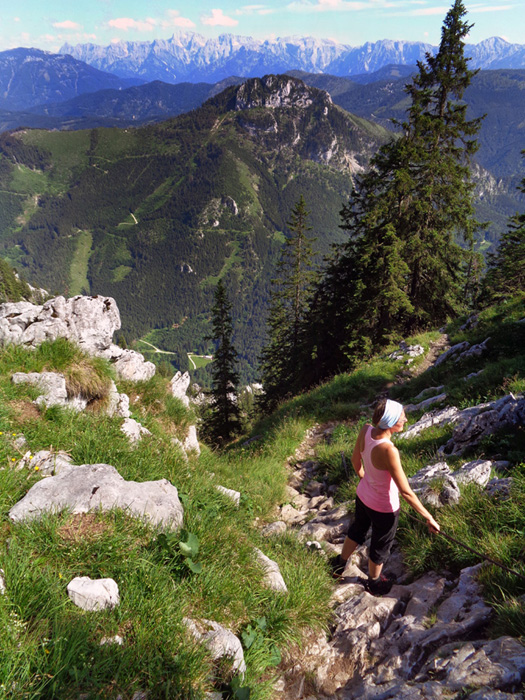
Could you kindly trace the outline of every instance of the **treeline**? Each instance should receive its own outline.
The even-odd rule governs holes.
[[[0,303],[8,302],[17,302],[31,297],[31,291],[27,283],[23,280],[19,278],[11,266],[4,260],[0,257]]]
[[[267,410],[278,402],[340,372],[348,371],[389,343],[415,331],[436,327],[496,295],[505,295],[524,288],[525,252],[525,214],[513,217],[496,254],[490,257],[488,274],[482,281],[483,259],[474,249],[475,233],[483,230],[484,224],[476,220],[473,203],[474,188],[470,171],[471,156],[477,151],[476,136],[482,119],[467,120],[463,94],[475,73],[469,69],[464,53],[464,40],[471,28],[464,19],[466,11],[461,0],[455,1],[444,22],[439,52],[418,64],[419,72],[405,88],[411,102],[399,137],[379,149],[366,173],[356,179],[351,198],[341,211],[341,226],[348,239],[336,247],[318,279],[312,284],[310,277],[311,254],[306,255],[305,203],[300,199],[292,213],[292,238],[282,252],[281,267],[285,274],[276,280],[268,322],[269,341],[264,350],[261,369],[266,393],[261,402]]]

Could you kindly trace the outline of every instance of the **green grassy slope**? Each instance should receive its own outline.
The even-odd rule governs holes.
[[[243,438],[220,455],[204,449],[200,458],[186,462],[169,439],[184,436],[187,425],[196,418],[167,393],[167,380],[157,377],[145,384],[118,386],[130,395],[133,415],[153,433],[132,450],[119,429],[120,421],[93,412],[76,414],[54,408],[41,411],[32,404],[36,390],[10,382],[12,372],[58,369],[77,381],[106,383],[110,374],[103,362],[92,363],[63,341],[42,345],[36,352],[12,347],[0,351],[0,560],[6,576],[6,595],[0,595],[0,681],[4,697],[75,698],[84,693],[93,698],[131,698],[135,690],[148,690],[152,699],[168,697],[201,698],[205,692],[229,683],[227,666],[213,664],[202,647],[190,641],[181,619],[186,616],[218,620],[240,635],[258,629],[256,645],[244,642],[248,669],[243,685],[250,687],[252,700],[270,699],[280,652],[310,629],[328,625],[331,584],[326,562],[290,535],[264,540],[253,522],[271,521],[274,505],[285,502],[286,462],[313,423],[337,422],[331,441],[318,447],[318,459],[329,482],[338,485],[337,499],[344,502],[355,494],[356,478],[345,474],[340,452],[350,453],[360,424],[371,415],[366,406],[389,384],[391,395],[407,403],[424,388],[443,382],[453,404],[463,407],[525,388],[523,315],[524,295],[484,311],[476,330],[459,331],[459,321],[450,331],[452,341],[493,338],[488,355],[476,361],[476,370],[484,366],[484,374],[468,383],[461,378],[473,368],[456,364],[432,369],[411,380],[405,376],[406,364],[383,355],[281,406],[273,415],[253,426],[252,434],[260,438],[246,446]],[[74,516],[62,512],[27,525],[10,523],[7,512],[39,477],[36,471],[15,469],[22,452],[50,448],[68,450],[76,464],[102,462],[114,465],[124,478],[140,481],[168,478],[179,489],[185,510],[184,527],[199,538],[201,573],[192,573],[185,565],[176,542],[162,549],[155,530],[120,512]],[[444,529],[479,550],[525,572],[523,557],[525,450],[522,427],[511,433],[493,436],[466,458],[498,454],[511,461],[514,484],[509,501],[492,501],[474,487],[465,488],[460,506],[441,508],[438,518]],[[477,561],[471,554],[427,534],[403,514],[398,539],[413,573],[435,568],[456,571]],[[487,634],[524,636],[523,584],[504,572],[489,567],[483,575],[486,596],[496,611]],[[74,576],[114,577],[121,589],[121,605],[114,610],[95,614],[82,612],[67,601],[66,584]],[[450,433],[450,427],[428,431],[400,447],[404,467],[409,475],[428,463]],[[279,563],[290,592],[283,597],[261,586],[260,571],[252,558],[255,545]],[[215,483],[242,491],[241,506],[238,510],[214,488]],[[430,333],[407,340],[428,347],[440,334]],[[100,639],[119,633],[125,644],[100,646]],[[23,431],[28,445],[17,449],[15,441]]]

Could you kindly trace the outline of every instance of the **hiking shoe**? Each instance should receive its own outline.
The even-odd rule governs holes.
[[[380,575],[377,579],[368,578],[365,587],[367,591],[371,594],[375,596],[380,596],[389,593],[395,581],[395,579],[384,575]]]
[[[337,579],[342,577],[347,562],[343,560],[340,556],[336,556],[329,561],[333,579],[334,578]]]

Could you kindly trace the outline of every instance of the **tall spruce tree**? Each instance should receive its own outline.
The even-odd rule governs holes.
[[[301,343],[301,333],[314,278],[312,263],[314,237],[309,236],[308,214],[306,203],[302,194],[292,210],[290,220],[287,225],[290,233],[285,242],[278,265],[278,277],[272,281],[272,288],[268,321],[268,342],[261,353],[261,373],[265,393],[261,397],[261,403],[266,410],[273,407],[278,401],[296,390],[299,383],[298,362]]]
[[[516,213],[509,219],[507,231],[501,237],[497,251],[489,259],[489,268],[484,283],[485,292],[484,297],[491,299],[503,298],[520,291],[525,291],[525,214]],[[521,192],[525,193],[525,177],[518,188]],[[521,153],[525,158],[525,149]]]
[[[211,412],[206,422],[206,426],[213,442],[219,446],[230,440],[239,427],[239,410],[236,393],[238,378],[235,368],[237,353],[232,343],[232,332],[231,305],[223,281],[219,280],[216,289],[212,311],[212,335],[210,339],[217,345],[212,366]]]
[[[418,73],[406,89],[411,101],[400,136],[381,148],[372,160],[370,170],[356,180],[350,202],[341,211],[342,227],[349,235],[348,241],[339,247],[315,293],[306,323],[307,339],[302,365],[318,362],[315,370],[310,369],[310,381],[316,381],[350,366],[360,358],[401,334],[442,322],[458,313],[464,303],[474,230],[480,225],[473,216],[473,185],[470,177],[469,158],[478,149],[474,137],[480,127],[481,119],[467,120],[463,95],[475,72],[470,70],[464,54],[464,40],[471,27],[464,20],[466,10],[461,0],[455,0],[444,21],[440,46],[436,56],[427,54],[425,62],[418,62]],[[320,349],[326,338],[332,341],[320,356]]]

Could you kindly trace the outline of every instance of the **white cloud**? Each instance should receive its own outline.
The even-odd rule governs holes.
[[[295,0],[286,6],[288,10],[298,12],[310,12],[355,11],[377,9],[384,9],[398,7],[399,3],[397,5],[391,0],[317,0],[315,3],[310,0]]]
[[[180,16],[180,12],[176,10],[168,10],[167,12],[168,18],[161,21],[161,27],[175,27],[192,28],[196,26],[194,22],[188,18]]]
[[[13,20],[15,22],[20,22],[20,18],[18,17],[14,17]]]
[[[156,20],[149,18],[145,20],[137,20],[130,18],[123,17],[114,19],[108,21],[108,26],[114,29],[117,29],[125,31],[133,30],[144,31],[152,31],[157,23]]]
[[[265,5],[246,5],[236,10],[235,13],[237,15],[265,15],[272,14],[276,12],[276,10]]]
[[[450,8],[449,6],[443,6],[439,7],[424,8],[412,10],[402,14],[413,16],[421,16],[446,15]]]
[[[211,9],[211,16],[202,15],[201,20],[204,25],[213,26],[235,26],[239,23],[236,19],[229,17],[225,15],[222,9]]]
[[[83,27],[79,24],[70,20],[64,20],[66,21],[52,23],[52,26],[58,29],[75,30],[79,30]]]
[[[481,13],[503,11],[507,11],[515,8],[515,5],[502,5],[498,6],[471,6],[468,11],[473,14],[476,13]]]

